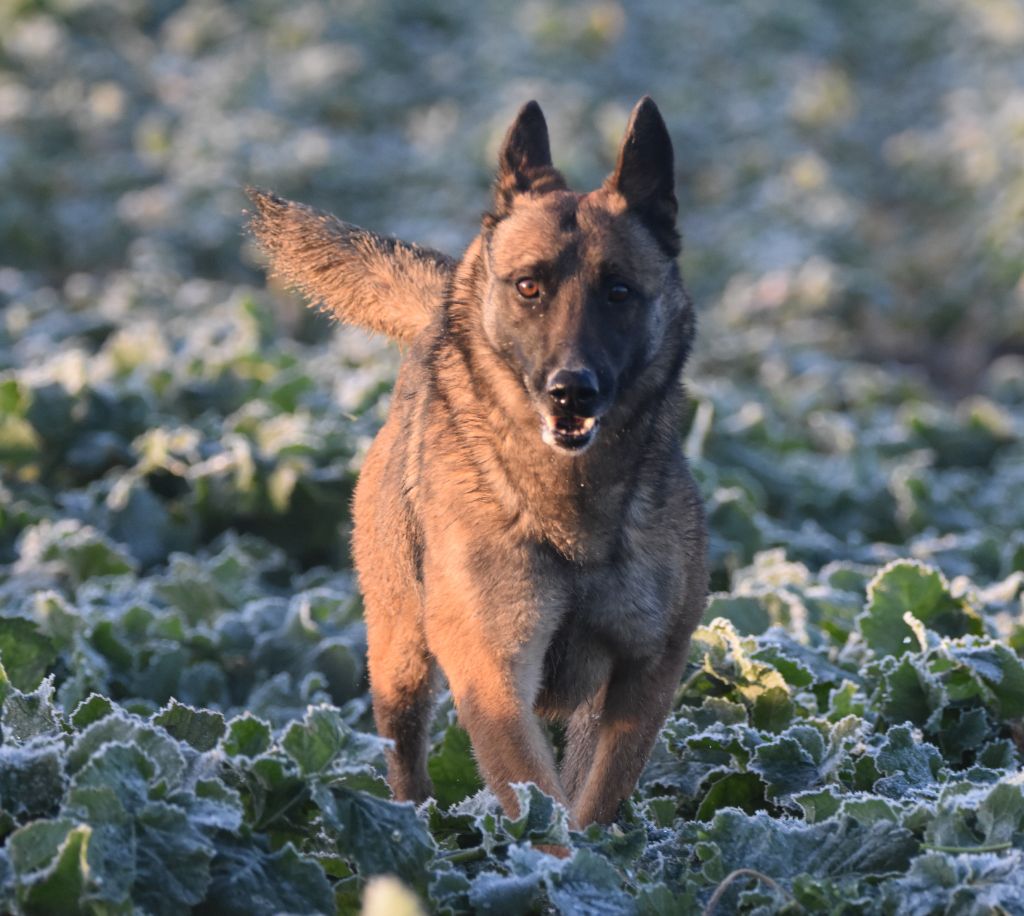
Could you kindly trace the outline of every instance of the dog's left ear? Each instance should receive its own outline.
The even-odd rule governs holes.
[[[495,202],[496,214],[499,218],[506,215],[511,209],[514,197],[518,194],[530,192],[543,192],[566,188],[564,179],[552,164],[547,124],[539,104],[535,101],[530,101],[521,108],[505,136],[499,155],[499,165],[495,189]]]
[[[619,155],[617,166],[605,182],[605,188],[622,196],[630,210],[642,219],[668,254],[673,257],[679,254],[681,244],[676,224],[678,206],[674,190],[674,157],[670,136],[657,106],[649,96],[644,96],[633,109]]]

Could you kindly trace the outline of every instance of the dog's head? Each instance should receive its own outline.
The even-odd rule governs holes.
[[[543,441],[562,453],[580,454],[594,442],[602,420],[659,354],[667,331],[687,306],[675,261],[681,246],[676,224],[672,145],[656,104],[645,96],[634,109],[613,171],[599,189],[583,195],[570,191],[552,163],[546,123],[538,105],[531,101],[520,110],[501,147],[493,213],[486,215],[481,237],[484,284],[482,327],[489,344],[522,382],[539,416]]]

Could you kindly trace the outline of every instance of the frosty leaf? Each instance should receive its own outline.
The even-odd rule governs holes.
[[[92,831],[88,826],[72,826],[66,821],[37,821],[12,836],[10,844],[15,871],[16,892],[21,907],[26,914],[44,916],[55,913],[77,914],[87,912],[81,899],[88,886],[90,874],[87,853]]]
[[[72,519],[66,519],[53,523],[43,522],[27,531],[22,535],[19,568],[30,568],[37,564],[49,562],[56,564],[75,586],[95,577],[132,572],[135,568],[135,561],[111,540],[92,528]]]
[[[791,794],[809,789],[818,784],[822,775],[819,767],[825,755],[825,745],[818,730],[805,726],[794,726],[778,737],[759,746],[749,764],[749,768],[763,778],[772,796]]]
[[[1009,648],[995,640],[979,641],[965,640],[948,648],[949,653],[954,659],[967,667],[983,683],[994,699],[994,713],[1002,720],[1006,720],[1024,717],[1024,661]]]
[[[32,693],[25,693],[9,687],[3,701],[2,714],[3,736],[5,742],[22,743],[41,736],[55,736],[63,734],[63,725],[61,713],[53,703],[53,679],[46,679]]]
[[[440,805],[447,807],[457,803],[480,790],[483,784],[476,765],[468,735],[462,727],[453,722],[446,729],[440,745],[432,752],[428,760],[428,771],[434,787],[434,795]]]
[[[755,658],[769,662],[785,676],[788,683],[794,686],[807,686],[811,684],[840,684],[844,681],[860,682],[860,672],[842,667],[830,661],[828,654],[820,648],[812,648],[799,642],[780,628],[773,627],[759,639],[760,648],[754,654]]]
[[[957,764],[965,752],[976,750],[990,734],[991,728],[989,717],[984,709],[979,708],[957,709],[953,717],[945,720],[938,736],[943,753],[947,760]]]
[[[892,657],[884,658],[879,667],[881,675],[876,701],[880,710],[890,722],[898,724],[909,722],[920,727],[937,728],[940,714],[949,702],[948,691],[920,655],[908,653],[897,660]]]
[[[246,712],[242,715],[231,719],[227,724],[227,731],[222,740],[224,751],[231,756],[242,756],[255,757],[267,750],[270,746],[272,738],[271,728],[268,723]]]
[[[159,802],[150,802],[139,813],[135,822],[136,848],[136,880],[132,891],[133,900],[154,914],[174,914],[203,900],[210,881],[210,864],[215,852],[214,847],[179,808]]]
[[[1024,890],[1020,878],[1024,857],[1018,850],[1006,854],[954,855],[942,853],[928,853],[916,858],[906,875],[889,881],[884,885],[887,901],[909,916],[926,916],[938,912],[962,912],[995,913],[1013,912],[1024,909]]]
[[[62,744],[43,738],[20,746],[0,745],[0,809],[13,815],[20,821],[56,814],[56,807],[64,791],[65,781],[62,762]]]
[[[566,809],[532,783],[512,784],[511,788],[516,797],[520,811],[518,818],[512,819],[506,816],[501,819],[502,828],[512,838],[519,841],[530,840],[534,845],[541,844],[566,845],[569,841],[568,828],[568,815]]]
[[[773,622],[759,599],[753,596],[730,596],[722,593],[710,596],[702,621],[709,624],[717,618],[723,618],[732,623],[738,633],[745,635],[756,635],[764,632]]]
[[[617,916],[636,912],[636,905],[632,898],[622,890],[618,876],[612,866],[604,859],[585,849],[580,849],[559,871],[551,871],[546,875],[549,899],[559,913],[586,916]]]
[[[784,818],[773,818],[762,812],[749,816],[734,810],[719,811],[709,826],[699,831],[703,841],[714,843],[720,852],[722,867],[726,873],[740,867],[752,868],[777,878],[792,878],[801,873],[832,877],[848,875],[887,873],[904,869],[918,848],[910,831],[891,823],[879,822],[866,826],[846,817],[832,818],[810,825]]]
[[[345,722],[336,708],[323,705],[309,708],[301,723],[293,722],[286,730],[281,740],[281,746],[299,767],[303,775],[313,775],[326,770],[344,751],[347,764],[375,760],[380,756],[383,746],[380,738],[355,732]]]
[[[701,820],[708,820],[718,811],[723,808],[737,808],[749,814],[767,807],[764,782],[754,773],[730,773],[713,782],[698,807],[696,817]]]
[[[136,746],[118,742],[109,742],[101,747],[75,775],[72,782],[73,788],[109,788],[130,809],[139,809],[149,797],[150,786],[157,769],[152,759]]]
[[[48,669],[56,659],[57,651],[52,641],[41,633],[34,622],[21,618],[0,617],[0,660],[12,684],[20,690],[31,691],[36,689]]]
[[[151,719],[154,723],[163,727],[174,737],[189,744],[198,751],[203,752],[214,749],[226,729],[224,719],[220,713],[196,709],[179,703],[172,699],[166,708]]]
[[[528,875],[504,875],[493,872],[484,872],[474,878],[468,892],[468,900],[476,912],[513,915],[530,911],[536,907],[543,878],[542,874],[536,872]]]
[[[788,726],[793,719],[794,707],[787,688],[773,686],[757,693],[754,700],[750,716],[751,724],[757,728],[769,732],[780,732]]]
[[[316,782],[310,791],[326,824],[332,832],[340,854],[353,862],[362,875],[393,873],[414,887],[426,886],[426,864],[432,859],[435,846],[412,804],[392,802],[343,787],[328,788]]]
[[[153,726],[141,719],[119,710],[91,724],[77,736],[68,752],[66,765],[69,772],[74,773],[84,765],[93,759],[98,751],[109,742],[132,745],[143,751],[155,767],[155,778],[163,781],[169,785],[177,784],[186,767],[184,752],[193,753],[192,749],[171,737],[162,729]]]
[[[802,792],[793,796],[792,800],[798,804],[803,810],[805,820],[810,824],[817,823],[833,816],[839,811],[842,798],[836,794],[836,790],[831,787],[827,787],[819,790]]]
[[[982,630],[980,619],[963,601],[952,596],[947,582],[939,571],[915,561],[899,561],[890,564],[880,571],[869,584],[865,611],[858,619],[865,641],[880,655],[900,655],[915,645],[912,632],[903,619],[908,612],[930,629],[944,636],[961,636],[969,633],[980,634]]]
[[[943,764],[941,753],[931,744],[916,741],[911,728],[901,725],[890,728],[886,736],[886,741],[874,756],[875,764],[884,777],[876,786],[876,791],[889,797],[897,798],[912,789],[927,787],[935,781]]]
[[[70,717],[71,724],[79,731],[83,730],[94,722],[113,712],[113,704],[108,698],[92,693],[75,707]]]

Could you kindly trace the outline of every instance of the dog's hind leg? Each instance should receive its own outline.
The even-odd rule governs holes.
[[[368,655],[374,715],[378,733],[394,742],[393,748],[387,751],[388,781],[397,800],[423,801],[433,792],[427,769],[430,720],[437,677],[436,664],[427,650],[413,614],[369,614],[368,618]]]

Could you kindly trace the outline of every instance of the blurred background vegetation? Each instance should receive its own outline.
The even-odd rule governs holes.
[[[241,183],[265,185],[386,231],[456,251],[470,238],[486,197],[496,143],[512,113],[527,97],[539,98],[551,122],[557,161],[580,188],[594,186],[609,168],[628,108],[645,91],[657,98],[676,140],[688,274],[701,309],[738,325],[756,323],[811,337],[843,353],[920,363],[956,392],[974,388],[992,356],[1024,348],[1024,8],[1015,0],[712,2],[543,2],[282,2],[171,2],[167,0],[4,0],[0,5],[0,253],[6,294],[45,284],[75,306],[126,268],[146,278],[256,280],[239,240]]]
[[[712,508],[717,585],[759,549],[778,545],[808,562],[887,559],[891,546],[942,560],[945,569],[990,577],[1024,566],[1021,458],[1024,328],[1024,9],[1017,0],[775,0],[618,3],[614,0],[247,2],[145,0],[0,0],[0,456],[7,507],[0,512],[0,557],[12,558],[25,528],[71,517],[128,544],[142,568],[204,545],[228,527],[253,532],[281,544],[302,566],[338,560],[358,458],[381,418],[398,356],[382,342],[339,331],[280,291],[268,294],[256,252],[242,234],[245,183],[268,187],[370,227],[457,253],[474,234],[487,201],[496,146],[513,112],[527,98],[539,99],[551,124],[556,161],[577,187],[595,187],[610,168],[630,106],[645,92],[656,97],[676,142],[685,273],[702,316],[685,437]]]

